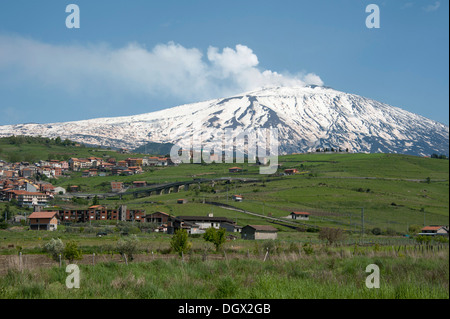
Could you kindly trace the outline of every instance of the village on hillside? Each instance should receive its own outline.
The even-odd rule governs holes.
[[[32,230],[45,230],[50,231],[57,230],[60,224],[80,223],[110,220],[156,224],[153,231],[173,234],[179,229],[184,229],[190,234],[203,234],[210,227],[218,229],[222,228],[232,234],[240,234],[243,239],[277,239],[278,228],[267,225],[256,225],[238,226],[235,221],[225,217],[216,217],[211,214],[203,216],[172,216],[164,212],[157,211],[149,213],[144,210],[129,210],[126,205],[122,205],[117,209],[111,209],[101,205],[93,205],[85,209],[79,209],[48,211],[49,202],[57,196],[79,192],[79,186],[73,185],[66,189],[52,185],[48,180],[64,177],[70,172],[82,172],[82,177],[107,176],[128,176],[141,174],[144,167],[167,167],[176,165],[168,157],[155,156],[151,157],[135,158],[130,157],[123,160],[117,160],[111,157],[104,159],[98,157],[78,158],[71,158],[67,161],[49,160],[40,160],[36,163],[21,162],[11,163],[0,160],[0,201],[12,203],[18,206],[33,211],[30,213],[24,212],[23,215],[12,216],[7,222],[12,223],[25,223]],[[126,188],[123,182],[113,181],[111,185],[111,193],[122,193]],[[293,212],[288,218],[307,220],[309,213],[303,213]],[[136,180],[127,187],[136,188],[145,187],[147,182]],[[242,173],[242,168],[234,166],[229,168],[230,173]],[[244,196],[236,194],[232,196],[233,201],[242,202]],[[283,174],[290,175],[297,173],[297,169],[286,169]],[[182,204],[186,203],[187,199],[179,199],[177,203]],[[229,235],[231,239],[237,236]],[[121,154],[127,150],[120,150]]]
[[[59,224],[82,223],[94,221],[112,220],[155,224],[154,231],[172,234],[179,229],[184,229],[190,234],[201,234],[211,227],[218,229],[223,228],[231,234],[241,234],[242,239],[276,239],[278,229],[272,226],[264,225],[256,225],[238,226],[235,221],[225,217],[218,217],[207,213],[203,216],[172,216],[162,211],[148,212],[142,209],[130,209],[125,205],[121,205],[115,210],[102,205],[95,205],[82,209],[60,209],[56,211],[48,211],[48,207],[51,200],[58,196],[80,192],[79,185],[70,185],[68,189],[52,185],[49,180],[56,179],[66,176],[71,172],[81,172],[83,177],[87,178],[97,176],[129,176],[142,174],[144,167],[168,167],[177,165],[167,157],[155,156],[137,158],[129,157],[119,161],[112,157],[104,158],[97,157],[79,158],[71,158],[67,161],[49,160],[40,160],[35,163],[22,162],[12,163],[0,160],[0,201],[12,203],[20,207],[27,208],[31,213],[9,217],[8,222],[12,223],[21,221],[34,230],[56,230]],[[110,182],[110,192],[119,194],[130,188],[141,188],[147,186],[147,182],[137,179],[127,185],[119,181]],[[417,235],[441,235],[448,236],[448,226],[434,225],[425,225]],[[294,220],[305,221],[309,220],[310,212],[292,212],[286,217]],[[228,173],[241,173],[243,169],[237,166],[233,166],[228,169]],[[284,169],[284,175],[294,175],[300,172],[296,169]],[[233,201],[242,202],[244,196],[237,194],[232,196]],[[179,199],[177,203],[182,204],[186,203],[187,199]],[[120,149],[119,153],[127,153],[127,150]]]

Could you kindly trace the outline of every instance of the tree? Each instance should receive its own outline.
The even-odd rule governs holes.
[[[181,256],[182,256],[182,254],[186,253],[191,249],[192,245],[188,238],[188,234],[186,230],[184,229],[180,229],[176,231],[172,238],[171,243],[171,248],[175,251]]]
[[[381,235],[382,232],[380,228],[376,227],[374,228],[373,228],[371,232],[373,233],[371,234],[377,235]]]
[[[64,244],[61,239],[57,238],[58,239],[52,238],[49,242],[45,244],[44,249],[46,252],[50,254],[53,259],[57,261],[59,257],[59,255],[64,253]]]
[[[8,203],[7,203],[4,210],[3,211],[0,217],[0,219],[4,219],[5,222],[11,218],[12,217],[12,213],[10,205],[12,204]]]
[[[97,195],[95,195],[93,199],[93,201],[92,205],[99,205],[99,200]]]
[[[118,240],[117,248],[118,252],[122,255],[126,255],[127,256],[127,260],[131,261],[134,259],[134,255],[138,250],[138,240],[136,236],[137,235],[132,235],[132,236]]]
[[[218,229],[211,227],[206,230],[206,231],[203,236],[203,238],[208,242],[212,242],[214,245],[218,252],[226,241],[226,230],[223,228]]]
[[[415,234],[420,233],[420,232],[422,228],[422,226],[414,224],[415,225],[409,225],[408,229],[408,233],[411,234]]]
[[[342,229],[338,228],[329,228],[325,227],[320,230],[319,235],[319,239],[324,240],[326,240],[330,245],[336,242],[344,239],[344,232]]]
[[[69,263],[71,263],[75,260],[79,260],[82,259],[82,253],[80,249],[78,248],[78,244],[74,241],[69,241],[66,245],[64,249],[64,257],[69,260]]]

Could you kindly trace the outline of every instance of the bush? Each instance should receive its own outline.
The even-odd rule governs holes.
[[[75,241],[71,241],[67,243],[64,249],[64,257],[69,260],[69,263],[71,263],[75,260],[83,259],[82,258],[82,253],[80,249],[79,250],[78,245]]]
[[[49,242],[45,244],[44,249],[47,253],[49,253],[54,260],[57,261],[59,260],[59,255],[64,253],[65,246],[61,239],[57,238],[58,239],[52,238]]]
[[[122,255],[126,255],[127,259],[127,260],[131,261],[134,259],[134,255],[138,250],[138,240],[136,236],[132,234],[132,236],[120,239],[117,244],[117,251]]]
[[[371,231],[373,235],[381,235],[382,232],[380,228],[376,227],[371,230]]]
[[[221,249],[223,245],[226,241],[226,231],[224,228],[216,229],[212,227],[211,227],[206,230],[206,231],[203,236],[203,237],[207,242],[211,242],[213,243],[215,247],[217,252]]]
[[[441,243],[449,243],[449,238],[442,236],[436,236],[432,239],[436,242]]]
[[[397,233],[394,229],[390,228],[387,228],[386,231],[386,235],[393,236],[397,235]]]
[[[418,225],[410,225],[408,228],[408,233],[411,234],[415,234],[420,233],[420,232],[422,228],[422,226]]]
[[[344,233],[343,229],[337,228],[329,228],[325,227],[320,230],[319,235],[319,239],[328,241],[328,244],[332,244],[338,241],[340,241],[344,239]]]
[[[171,248],[175,251],[181,256],[182,256],[182,254],[186,253],[192,248],[192,244],[189,240],[187,231],[184,229],[180,229],[176,231],[172,238],[171,243]]]
[[[314,253],[314,249],[313,248],[309,243],[305,243],[303,246],[303,251],[304,251],[306,255],[312,255]]]

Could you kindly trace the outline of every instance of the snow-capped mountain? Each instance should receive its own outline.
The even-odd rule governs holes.
[[[226,129],[277,128],[279,137],[279,154],[288,153],[314,151],[318,148],[347,148],[353,152],[378,152],[411,154],[416,155],[449,154],[449,127],[443,124],[395,107],[374,100],[324,87],[309,86],[307,87],[285,87],[267,88],[230,97],[179,106],[155,112],[140,115],[46,124],[27,124],[0,126],[0,136],[25,135],[66,138],[88,144],[132,149],[149,142],[168,143],[176,143],[186,139],[191,134],[194,122],[201,123],[201,132],[206,136],[211,136],[219,130]]]

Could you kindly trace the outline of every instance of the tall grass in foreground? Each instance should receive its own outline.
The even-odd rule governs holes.
[[[327,256],[309,256],[299,259],[280,258],[266,261],[251,259],[213,260],[203,261],[201,257],[195,257],[183,263],[180,259],[156,260],[149,262],[122,264],[111,262],[98,264],[94,266],[80,265],[81,280],[79,289],[68,289],[65,285],[66,275],[64,267],[20,272],[11,270],[4,276],[0,278],[0,298],[44,298],[75,299],[79,298],[162,299],[204,299],[212,298],[261,299],[352,299],[380,298],[395,299],[449,299],[449,257],[447,253],[431,258],[376,256],[355,256],[351,258],[339,258]],[[368,289],[364,283],[368,274],[365,270],[368,264],[377,264],[380,268],[380,289]]]

